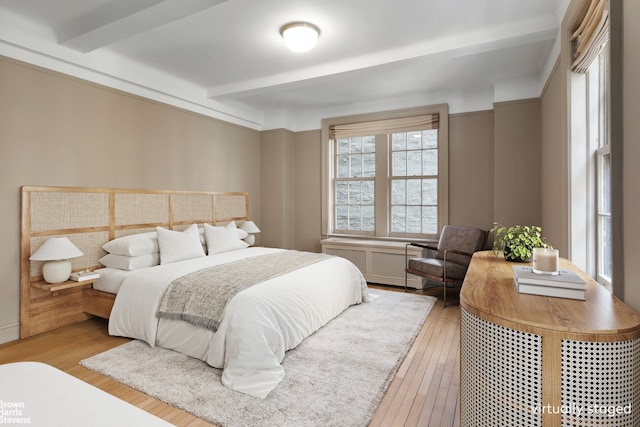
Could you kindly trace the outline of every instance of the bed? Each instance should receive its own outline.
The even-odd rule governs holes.
[[[294,348],[307,337],[350,306],[368,300],[366,283],[358,268],[344,258],[264,247],[247,247],[239,233],[235,240],[228,236],[236,232],[235,223],[248,219],[248,199],[246,193],[216,193],[44,187],[23,187],[23,207],[21,331],[26,336],[86,318],[91,314],[109,318],[109,333],[145,341],[150,345],[168,348],[205,361],[212,366],[223,370],[222,381],[230,389],[261,398],[275,388],[285,375],[281,363],[287,350]],[[42,288],[41,266],[28,264],[29,255],[46,237],[67,235],[86,255],[74,261],[74,270],[98,270],[102,276],[92,286],[80,286],[48,295]],[[222,283],[219,270],[225,270],[229,278],[253,277],[242,288],[232,290],[225,302],[215,302],[219,307],[219,317],[203,319],[201,312],[176,313],[175,306],[166,296],[175,293],[176,285],[196,275],[205,291],[211,295],[209,283]],[[141,236],[145,241],[156,239],[157,256],[113,248],[116,242],[136,241]],[[78,199],[91,200],[91,204],[78,209]],[[272,271],[271,265],[278,266],[270,277],[257,272]],[[106,261],[106,257],[116,257],[116,268]],[[226,279],[232,287],[245,280]],[[91,218],[85,219],[87,206],[92,206]],[[56,214],[57,209],[66,209],[72,213]],[[200,301],[203,297],[190,297],[190,301]],[[190,244],[182,242],[188,233]],[[47,218],[42,226],[40,217]]]

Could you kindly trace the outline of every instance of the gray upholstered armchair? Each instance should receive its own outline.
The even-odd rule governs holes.
[[[447,286],[460,286],[464,279],[473,253],[482,249],[486,246],[487,231],[473,227],[446,225],[443,229],[437,245],[411,242],[406,245],[419,247],[436,251],[435,258],[408,258],[405,251],[406,264],[405,275],[405,293],[407,289],[407,274],[413,274],[441,284],[444,289],[444,306],[447,307]]]

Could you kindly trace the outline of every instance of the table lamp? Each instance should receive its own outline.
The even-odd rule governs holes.
[[[55,237],[49,239],[34,252],[29,259],[33,261],[46,261],[43,265],[42,269],[44,280],[48,283],[61,283],[69,279],[71,272],[71,263],[69,259],[84,255],[67,237]]]
[[[249,234],[246,238],[242,239],[252,247],[255,243],[255,234],[260,233],[260,230],[253,221],[244,221],[240,227],[240,229],[241,229],[245,231]]]

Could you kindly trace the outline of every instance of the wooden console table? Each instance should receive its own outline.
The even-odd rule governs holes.
[[[557,298],[517,293],[513,280],[512,264],[487,251],[475,253],[460,294],[461,318],[461,426],[498,426],[640,426],[640,316],[567,260],[561,259],[560,268],[576,271],[587,282],[586,301]]]

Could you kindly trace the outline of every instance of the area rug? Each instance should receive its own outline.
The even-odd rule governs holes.
[[[215,369],[203,362],[166,349],[152,348],[140,341],[133,341],[79,362],[84,366],[215,424],[226,427],[318,426],[363,427],[369,423],[393,377],[407,353],[435,301],[434,297],[379,290],[370,290],[379,297],[372,302],[353,306],[308,338],[295,349],[288,351],[282,364],[286,374],[284,380],[264,400],[229,390],[220,384],[221,370]]]

